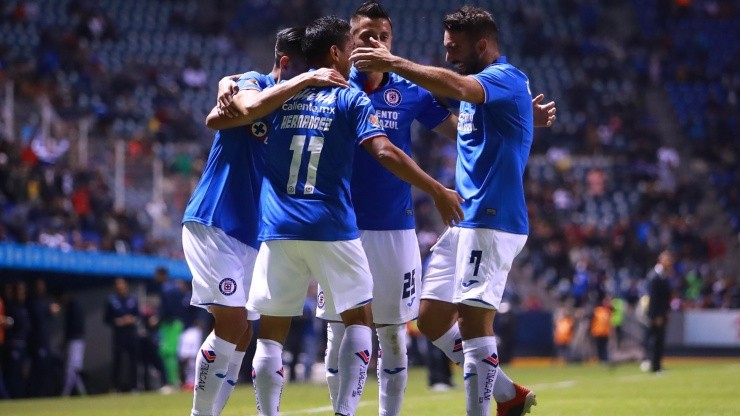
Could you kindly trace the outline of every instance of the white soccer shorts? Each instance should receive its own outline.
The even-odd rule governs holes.
[[[231,307],[245,307],[247,300],[257,253],[255,249],[233,238],[217,227],[208,226],[195,222],[186,222],[183,226],[182,239],[185,258],[193,277],[192,283],[193,289],[191,305],[207,309],[212,305],[217,305]],[[249,320],[257,320],[260,316],[255,312],[249,309],[248,314]]]
[[[370,271],[373,278],[373,301],[372,306],[373,320],[375,324],[400,324],[405,323],[418,317],[419,303],[421,287],[421,261],[416,233],[414,229],[381,231],[360,230],[360,238],[369,263]],[[321,286],[319,287],[316,317],[331,321],[341,321],[339,315],[328,309],[322,299],[324,295]]]
[[[451,303],[458,303],[491,309],[498,309],[501,302],[508,274],[514,259],[523,248],[528,235],[514,234],[492,229],[454,227],[447,230],[432,249],[431,257],[422,281],[422,299],[438,300]]]
[[[308,287],[313,276],[324,289],[324,302],[326,306],[339,313],[365,304],[372,300],[372,281],[366,257],[359,239],[340,241],[271,240],[262,243],[257,257],[248,304],[249,310],[253,309],[264,315],[275,316],[298,316],[302,315]]]

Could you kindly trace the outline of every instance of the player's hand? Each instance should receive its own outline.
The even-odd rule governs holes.
[[[342,74],[335,70],[330,68],[321,68],[314,71],[307,73],[308,78],[307,81],[307,86],[314,87],[349,87],[349,84]]]
[[[544,99],[544,94],[540,94],[532,100],[534,119],[534,127],[551,127],[554,123],[556,119],[556,105],[554,101],[552,101],[544,105],[540,104]]]
[[[445,225],[450,227],[455,225],[464,219],[464,215],[460,204],[464,200],[456,191],[442,187],[441,190],[433,195],[435,206],[440,214]]]
[[[370,37],[369,41],[372,47],[363,47],[355,48],[349,59],[354,62],[354,66],[359,70],[365,72],[389,72],[392,68],[392,63],[396,58],[380,41]]]
[[[233,96],[238,93],[239,89],[237,83],[227,76],[218,82],[217,106],[219,115],[231,118],[236,118],[239,114],[233,104]]]

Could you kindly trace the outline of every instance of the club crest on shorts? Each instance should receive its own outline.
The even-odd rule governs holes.
[[[389,106],[395,107],[399,105],[402,101],[402,96],[399,90],[394,88],[390,88],[385,91],[383,95],[385,101]]]
[[[223,278],[219,284],[219,289],[222,294],[226,296],[230,296],[230,295],[234,294],[237,288],[237,284],[234,279],[228,278]]]
[[[253,136],[259,140],[265,140],[268,131],[268,127],[266,123],[262,121],[257,121],[248,126],[250,132]]]
[[[320,309],[324,309],[325,305],[325,296],[323,290],[322,290],[318,292],[317,297],[317,304]]]

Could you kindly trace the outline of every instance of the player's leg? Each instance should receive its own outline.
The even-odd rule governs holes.
[[[419,313],[419,299],[421,295],[421,262],[416,234],[412,228],[408,230],[374,231],[361,231],[361,241],[367,257],[373,279],[373,320],[375,324],[379,344],[377,372],[379,384],[379,416],[400,415],[408,377],[408,367],[406,323],[417,317]]]
[[[338,361],[339,388],[335,408],[336,413],[348,415],[354,414],[366,381],[366,371],[372,350],[371,327],[371,313],[368,305],[372,297],[372,281],[366,257],[359,239],[354,240],[330,242],[304,242],[304,250],[312,254],[305,257],[312,275],[316,277],[323,289],[326,308],[339,313],[346,328],[339,348]]]
[[[447,357],[458,365],[463,365],[462,341],[457,321],[457,307],[453,302],[457,245],[459,228],[454,227],[447,230],[440,238],[432,249],[431,257],[424,276],[418,322],[419,330],[438,348],[444,352]]]
[[[205,308],[214,316],[214,330],[206,337],[196,358],[196,368],[192,416],[213,415],[214,403],[217,395],[225,381],[230,361],[238,343],[248,328],[247,312],[244,307],[246,295],[242,287],[245,273],[242,264],[242,258],[247,255],[247,246],[228,236],[220,229],[188,221],[183,227],[183,247],[187,263],[193,275],[193,294],[190,304]]]
[[[458,304],[460,328],[462,339],[464,358],[463,366],[467,401],[467,411],[469,415],[489,415],[493,399],[499,403],[499,413],[518,416],[528,410],[535,402],[534,394],[525,389],[520,392],[500,368],[496,342],[493,332],[493,323],[496,310],[500,305],[511,264],[526,242],[526,236],[485,229],[460,229],[456,265],[456,278],[454,302]]]
[[[284,381],[284,370],[282,360],[283,347],[290,328],[292,317],[288,316],[273,316],[262,314],[255,353],[252,365],[252,375],[258,414],[266,416],[279,416],[279,407]]]
[[[246,351],[252,339],[255,320],[259,319],[259,314],[253,311],[247,311],[247,322],[245,331],[236,343],[236,347],[234,352],[230,358],[225,379],[216,395],[213,405],[213,415],[220,415],[233,392],[239,378],[239,374]],[[251,286],[252,276],[254,269],[257,256],[257,250],[248,246],[242,246],[245,254],[239,257],[242,260],[244,273],[240,290],[244,293],[245,298],[248,298],[249,290]]]
[[[339,376],[338,372],[339,356],[339,348],[344,335],[345,327],[341,320],[341,316],[333,310],[327,310],[326,303],[326,295],[320,283],[317,289],[317,298],[316,317],[327,322],[327,341],[324,359],[325,369],[325,376],[329,390],[330,398],[333,407],[335,407],[339,389]]]
[[[279,404],[284,381],[284,372],[282,362],[283,346],[289,330],[292,317],[302,315],[304,302],[310,279],[310,273],[300,248],[302,241],[284,240],[265,241],[261,246],[257,257],[246,309],[261,313],[260,326],[257,337],[257,346],[253,363],[252,375],[259,415],[267,416],[278,415]]]

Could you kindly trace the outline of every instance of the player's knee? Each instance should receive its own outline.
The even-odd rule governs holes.
[[[218,337],[235,344],[239,343],[246,334],[250,327],[247,315],[246,310],[242,308],[224,307],[211,307],[215,322],[214,331]]]

